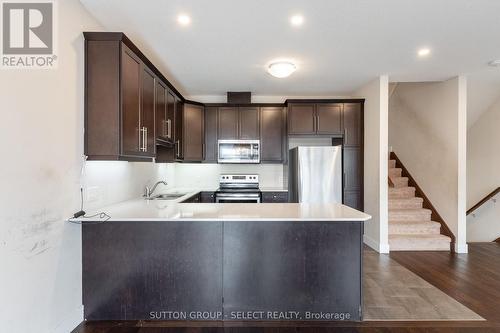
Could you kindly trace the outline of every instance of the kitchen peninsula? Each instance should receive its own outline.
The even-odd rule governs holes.
[[[174,201],[136,199],[107,207],[101,210],[109,215],[109,220],[99,223],[99,219],[83,219],[83,293],[84,315],[87,320],[352,320],[362,320],[362,245],[363,225],[371,216],[340,204],[269,203],[255,204],[179,203],[196,193],[190,193]]]
[[[364,99],[289,99],[281,103],[251,103],[251,92],[228,92],[227,103],[203,103],[185,98],[132,41],[122,33],[85,32],[85,156],[90,161],[120,161],[185,165],[193,162],[209,170],[212,164],[226,165],[245,164],[245,168],[232,167],[231,174],[220,173],[220,189],[210,192],[191,191],[174,199],[175,193],[165,193],[156,200],[135,199],[103,208],[76,220],[82,222],[83,290],[84,315],[86,320],[299,320],[346,320],[357,321],[362,319],[362,274],[363,225],[371,217],[363,213]],[[307,203],[286,190],[266,191],[259,186],[259,166],[279,166],[280,171],[266,176],[284,180],[287,166],[302,165],[289,151],[294,146],[305,146],[311,142],[332,148],[321,152],[314,149],[307,152],[309,171],[288,174],[290,184],[297,184],[299,178],[313,180],[303,190],[316,196],[305,196],[324,203]],[[146,189],[148,199],[154,189]],[[108,219],[100,220],[101,213],[105,213]],[[209,173],[198,172],[210,179]]]

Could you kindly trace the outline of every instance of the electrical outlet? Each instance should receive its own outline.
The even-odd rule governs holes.
[[[86,201],[89,202],[94,202],[99,201],[102,195],[100,187],[96,186],[91,186],[93,187],[88,187],[86,191]]]

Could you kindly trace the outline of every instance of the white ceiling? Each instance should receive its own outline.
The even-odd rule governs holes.
[[[500,69],[488,70],[487,63],[500,57],[500,44],[498,37],[500,30],[500,0],[321,0],[308,1],[286,0],[153,0],[144,1],[130,0],[80,0],[87,8],[109,31],[124,31],[172,81],[180,91],[187,95],[221,95],[228,91],[251,91],[256,95],[293,96],[335,96],[348,95],[380,74],[389,74],[391,82],[414,81],[439,81],[461,74],[480,73],[470,83],[478,82],[477,94],[470,97],[471,108],[484,109],[485,102],[481,98],[482,75],[492,82],[500,83]],[[288,79],[275,79],[265,72],[265,68],[269,61],[283,57],[297,61],[298,70]],[[306,23],[299,28],[289,26],[289,17],[294,13],[303,14]],[[192,24],[187,27],[179,27],[175,16],[184,12],[192,17]],[[429,47],[432,55],[420,60],[415,52],[422,47]],[[496,95],[491,87],[487,96]]]

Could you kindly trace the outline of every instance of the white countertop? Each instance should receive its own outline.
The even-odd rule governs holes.
[[[200,192],[199,190],[183,191],[176,189],[166,193],[187,193],[176,200],[147,200],[140,198],[111,205],[95,211],[87,212],[87,216],[102,213],[106,213],[109,217],[109,221],[216,221],[329,221],[333,222],[348,221],[368,221],[371,216],[341,204],[334,203],[328,204],[282,203],[182,203],[180,202]],[[79,218],[70,220],[75,222],[96,221],[102,220],[98,216],[94,218]]]

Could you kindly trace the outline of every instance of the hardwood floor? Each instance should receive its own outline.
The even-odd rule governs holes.
[[[410,321],[471,320],[484,320],[483,318],[448,295],[386,255],[381,255],[374,251],[365,251],[363,266],[363,318],[367,321]]]
[[[390,254],[391,258],[444,292],[480,315],[487,320],[500,326],[500,243],[490,242],[492,243],[475,243],[469,244],[469,254],[462,254],[431,252],[394,252]]]
[[[500,244],[496,243],[469,244],[469,255],[460,255],[444,252],[392,252],[389,257],[402,265],[486,319],[488,321],[473,321],[465,322],[461,321],[411,322],[405,321],[387,322],[379,322],[375,321],[356,323],[342,322],[338,323],[272,322],[226,322],[222,328],[222,323],[194,322],[116,322],[91,322],[83,323],[72,332],[75,333],[229,333],[287,333],[291,332],[312,333],[334,332],[347,333],[419,333],[423,332],[436,333],[489,333],[500,332]]]

